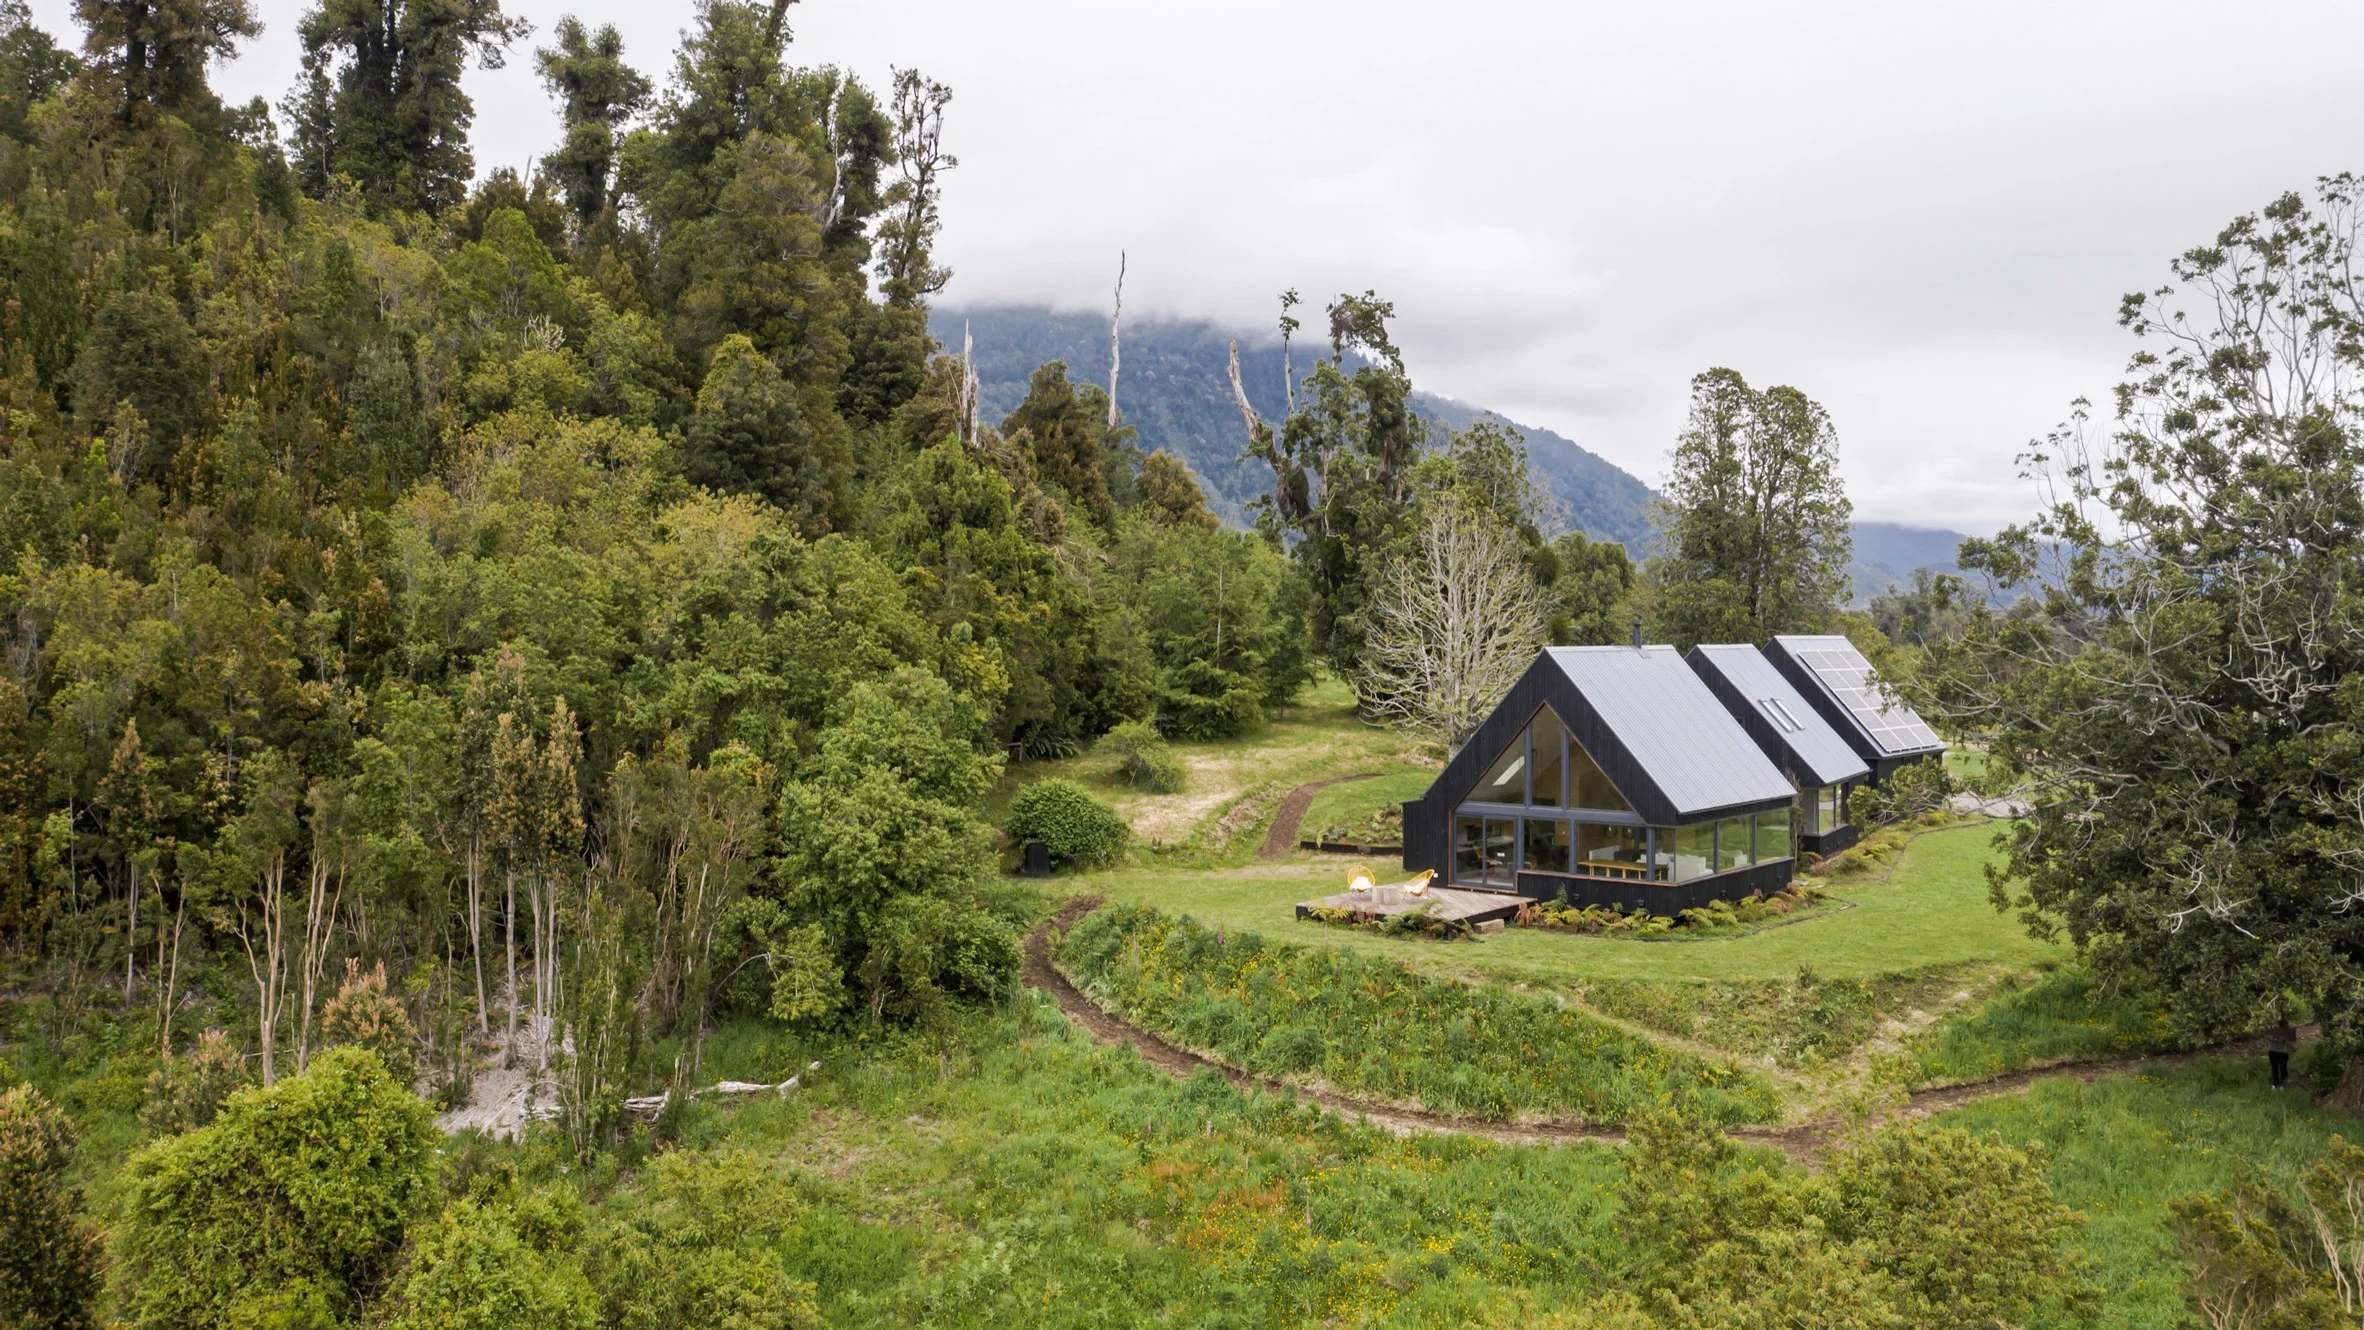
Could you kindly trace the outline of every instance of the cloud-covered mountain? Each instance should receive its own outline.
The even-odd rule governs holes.
[[[1132,319],[1124,327],[1118,401],[1143,450],[1164,449],[1187,463],[1199,477],[1213,507],[1229,521],[1243,521],[1247,503],[1270,490],[1271,472],[1262,462],[1240,460],[1246,432],[1228,383],[1227,357],[1236,333],[1202,321]],[[1044,306],[999,306],[935,310],[931,330],[948,349],[959,350],[965,333],[973,343],[981,387],[981,417],[997,422],[1023,400],[1032,372],[1051,359],[1065,361],[1072,379],[1106,385],[1109,363],[1109,326],[1104,314],[1057,311]],[[1638,558],[1648,554],[1652,490],[1642,481],[1558,433],[1509,422],[1525,436],[1531,469],[1540,486],[1567,506],[1570,522],[1595,537],[1620,541]],[[1915,568],[1953,571],[1961,533],[1882,522],[1857,522],[1852,573],[1857,604],[1893,585],[1910,586]],[[1278,342],[1241,340],[1242,379],[1252,403],[1264,418],[1277,423],[1286,411],[1282,353]],[[1421,393],[1416,404],[1438,426],[1457,431],[1490,414],[1482,407]],[[1313,339],[1298,345],[1293,366],[1300,376],[1327,347]]]

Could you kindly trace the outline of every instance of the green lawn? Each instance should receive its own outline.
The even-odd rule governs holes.
[[[1394,939],[1294,919],[1295,902],[1344,889],[1347,863],[1335,856],[1297,855],[1286,861],[1198,871],[1131,867],[1077,875],[1071,888],[1195,916],[1208,923],[1260,932],[1271,940],[1319,943],[1394,958],[1423,971],[1464,977],[1548,984],[1596,979],[1733,980],[1788,978],[1807,966],[1822,976],[1862,978],[1969,962],[2018,966],[2065,955],[2065,949],[2031,940],[2017,920],[1992,909],[1981,870],[1991,851],[1992,826],[1974,825],[1926,833],[1906,849],[1889,881],[1845,883],[1834,890],[1857,907],[1743,937],[1693,941],[1644,941],[1514,929],[1467,944]],[[1373,865],[1385,877],[1392,865]]]
[[[1289,707],[1278,709],[1262,730],[1236,739],[1172,744],[1186,771],[1184,788],[1168,795],[1137,791],[1115,772],[1115,760],[1094,751],[1061,760],[1013,763],[987,801],[987,815],[998,822],[1015,792],[1034,781],[1056,776],[1077,780],[1112,806],[1131,825],[1137,846],[1150,850],[1187,845],[1242,797],[1263,794],[1267,805],[1294,785],[1351,774],[1382,773],[1382,779],[1339,787],[1341,799],[1360,785],[1389,791],[1410,783],[1414,796],[1433,778],[1433,766],[1422,745],[1396,732],[1366,723],[1354,715],[1352,690],[1325,676],[1306,686]],[[1250,826],[1237,837],[1231,859],[1252,851],[1261,840]]]
[[[2359,1136],[2357,1121],[2315,1109],[2302,1091],[2273,1092],[2267,1085],[2264,1059],[2217,1060],[2103,1078],[2089,1084],[2067,1077],[2040,1080],[2025,1094],[1985,1100],[1941,1116],[1934,1121],[1979,1132],[1995,1131],[2014,1144],[2040,1143],[2048,1153],[2055,1197],[2086,1214],[2083,1248],[2098,1264],[2097,1281],[2107,1292],[2099,1325],[2114,1330],[2162,1330],[2186,1324],[2180,1295],[2181,1269],[2167,1247],[2161,1219],[2166,1201],[2196,1191],[2215,1191],[2229,1184],[2238,1161],[2251,1159],[2285,1182],[2322,1154],[2330,1135]]]
[[[1309,838],[1323,828],[1334,826],[1353,827],[1423,795],[1438,773],[1434,769],[1397,764],[1391,765],[1376,778],[1334,784],[1317,793],[1303,821],[1300,839]]]

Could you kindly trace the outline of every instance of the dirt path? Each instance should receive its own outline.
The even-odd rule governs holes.
[[[1281,858],[1294,849],[1302,821],[1315,794],[1325,787],[1340,783],[1374,778],[1381,773],[1368,772],[1303,784],[1290,791],[1278,807],[1258,855],[1260,859],[1270,860]]]
[[[1408,1106],[1359,1099],[1326,1090],[1255,1077],[1176,1046],[1098,1007],[1050,962],[1049,934],[1069,929],[1103,902],[1097,895],[1072,897],[1047,921],[1026,934],[1023,979],[1028,986],[1052,994],[1063,1012],[1103,1046],[1130,1045],[1147,1061],[1178,1079],[1210,1068],[1238,1088],[1293,1095],[1342,1115],[1402,1134],[1445,1131],[1523,1145],[1570,1141],[1621,1142],[1627,1137],[1623,1124],[1546,1121],[1511,1121],[1438,1113]],[[2087,1082],[2146,1066],[2172,1066],[2263,1047],[2257,1039],[2250,1039],[2186,1053],[2158,1054],[2033,1068],[1979,1081],[1915,1091],[1887,1120],[1915,1121],[1980,1100],[2022,1092],[2040,1078],[2070,1076]],[[1726,1130],[1736,1140],[1780,1149],[1799,1165],[1813,1168],[1844,1124],[1833,1118],[1791,1126],[1737,1126]]]

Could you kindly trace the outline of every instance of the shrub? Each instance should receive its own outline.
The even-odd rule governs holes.
[[[409,1267],[391,1290],[391,1302],[398,1310],[390,1330],[598,1330],[599,1301],[581,1265],[582,1224],[579,1205],[528,1197],[524,1216],[510,1206],[467,1199],[455,1203],[414,1235]],[[561,1222],[536,1222],[556,1214]]]
[[[1021,840],[1042,840],[1055,862],[1077,865],[1106,864],[1121,855],[1129,839],[1130,829],[1120,817],[1073,781],[1055,778],[1036,782],[1022,790],[1011,805],[1006,831]]]
[[[1851,820],[1860,827],[1871,828],[1942,813],[1959,787],[1939,759],[1911,762],[1894,771],[1880,786],[1864,785],[1849,795],[1848,811]]]
[[[1762,1080],[1740,1068],[1665,1048],[1555,1001],[1413,972],[1400,964],[1319,946],[1273,946],[1253,934],[1228,935],[1145,908],[1116,906],[1093,913],[1061,942],[1061,958],[1094,998],[1144,1027],[1189,1044],[1234,1067],[1276,1074],[1307,1073],[1345,1091],[1425,1104],[1433,1109],[1494,1115],[1570,1111],[1599,1120],[1622,1120],[1665,1098],[1719,1122],[1764,1120],[1778,1113],[1778,1099]]]
[[[200,1034],[197,1046],[187,1058],[178,1058],[168,1050],[147,1084],[147,1099],[139,1114],[141,1123],[162,1136],[210,1125],[225,1097],[249,1083],[244,1057],[222,1030],[208,1029]]]
[[[264,1300],[306,1282],[342,1316],[381,1284],[401,1243],[406,1223],[433,1189],[435,1132],[427,1105],[392,1079],[378,1058],[354,1048],[329,1049],[303,1074],[273,1086],[232,1094],[212,1125],[155,1142],[134,1154],[125,1166],[115,1254],[124,1275],[125,1309],[136,1324],[224,1328],[250,1319]]]
[[[1821,1177],[1749,1158],[1728,1136],[1692,1123],[1657,1114],[1634,1125],[1620,1200],[1620,1231],[1629,1251],[1625,1282],[1648,1303],[1685,1309],[1680,1325],[1978,1326],[2088,1323],[2099,1296],[2065,1246],[2082,1228],[2081,1217],[2053,1200],[2042,1156],[1954,1129],[1889,1129],[1834,1150]]]
[[[1124,776],[1133,787],[1156,793],[1173,793],[1181,790],[1185,782],[1185,768],[1152,722],[1135,719],[1116,726],[1100,742],[1101,750],[1118,758],[1116,772]]]
[[[801,1330],[822,1325],[811,1284],[789,1278],[782,1268],[779,1250],[798,1234],[804,1207],[792,1188],[762,1158],[740,1151],[706,1154],[676,1151],[658,1157],[649,1171],[645,1192],[611,1207],[616,1215],[596,1237],[590,1266],[605,1304],[605,1323],[615,1330],[669,1330],[681,1326],[728,1326],[738,1330]]]
[[[78,1330],[93,1325],[92,1302],[98,1287],[101,1240],[79,1213],[79,1197],[62,1181],[77,1141],[71,1121],[29,1084],[0,1093],[0,1325]]]
[[[358,1047],[377,1056],[397,1082],[407,1087],[416,1081],[416,1042],[408,1013],[390,993],[382,962],[366,974],[359,973],[359,961],[348,958],[342,987],[323,1009],[322,1032],[324,1045]]]
[[[774,977],[768,1008],[773,1018],[791,1024],[816,1022],[838,1011],[845,1004],[845,992],[841,976],[822,929],[815,924],[783,930],[767,952]]]
[[[1417,936],[1448,940],[1463,938],[1473,935],[1475,929],[1465,920],[1446,919],[1433,914],[1433,902],[1424,903],[1392,915],[1346,907],[1313,907],[1306,917],[1315,922],[1346,926],[1376,932],[1386,936]]]
[[[2303,1171],[2295,1200],[2250,1166],[2243,1167],[2225,1193],[2189,1195],[2169,1204],[2168,1226],[2187,1270],[2186,1297],[2201,1324],[2282,1327],[2351,1324],[2356,1273],[2353,1254],[2364,1244],[2364,1151],[2334,1135],[2325,1156]]]

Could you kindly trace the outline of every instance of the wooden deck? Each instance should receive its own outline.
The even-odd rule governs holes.
[[[1440,919],[1466,921],[1473,926],[1507,920],[1523,906],[1538,899],[1505,892],[1467,890],[1433,885],[1420,895],[1414,895],[1399,885],[1381,885],[1363,893],[1347,892],[1297,904],[1296,916],[1303,919],[1315,908],[1347,909],[1380,917],[1402,914],[1427,903],[1433,916]]]

